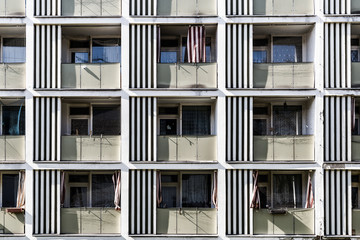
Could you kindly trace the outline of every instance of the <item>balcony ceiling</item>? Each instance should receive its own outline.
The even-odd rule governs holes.
[[[20,37],[25,37],[25,27],[19,26],[21,27],[15,26],[17,27],[11,26],[1,26],[0,29],[0,35],[6,37],[6,35]]]
[[[73,104],[75,103],[80,104],[84,103],[85,104],[91,104],[89,103],[96,104],[102,103],[107,104],[112,104],[117,103],[115,104],[120,104],[120,98],[62,98],[62,102],[65,103],[69,103]]]
[[[120,37],[121,33],[121,29],[120,26],[89,26],[85,27],[75,26],[73,27],[64,27],[62,28],[62,32],[64,36],[70,36],[74,37],[76,36],[80,37],[97,36],[116,36]]]
[[[163,97],[165,98],[158,98],[158,103],[161,104],[176,104],[180,103],[195,104],[205,103],[208,104],[215,103],[216,101],[216,99],[212,99],[207,97],[191,98],[180,98],[172,97],[174,98],[167,97]]]
[[[164,25],[160,27],[162,36],[170,36],[183,35],[187,35],[188,27],[190,26],[186,25]],[[216,25],[205,25],[205,27],[207,35],[215,35],[216,33],[216,29],[217,29]]]
[[[257,97],[255,98],[254,99],[254,103],[282,103],[286,102],[289,103],[294,102],[298,103],[300,102],[304,103],[310,101],[311,101],[315,98],[311,97],[273,97],[269,98],[265,97]]]
[[[269,25],[258,25],[254,26],[254,35],[285,35],[283,34],[290,35],[294,35],[305,34],[309,32],[313,29],[313,25]]]

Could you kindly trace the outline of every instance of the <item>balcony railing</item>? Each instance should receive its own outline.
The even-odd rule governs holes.
[[[120,89],[120,63],[86,63],[84,64],[62,64],[62,88],[67,88],[90,89]]]
[[[26,78],[25,69],[25,63],[0,63],[0,89],[25,89],[25,76]]]
[[[198,63],[194,64],[190,63],[157,63],[157,87],[160,88],[217,88],[217,63]]]
[[[272,234],[276,234],[280,235],[287,234],[297,234],[301,235],[314,234],[314,208],[309,208],[307,209],[288,209],[285,214],[278,214],[270,213],[268,209],[254,210],[254,234],[265,234],[263,235]]]
[[[360,14],[360,2],[357,0],[351,0],[351,13],[354,14]]]
[[[351,86],[355,88],[359,88],[360,86],[360,62],[352,62],[351,65]]]
[[[121,218],[121,213],[113,208],[61,208],[61,233],[64,234],[120,234]]]
[[[157,136],[157,160],[160,161],[217,161],[217,136]]]
[[[23,135],[4,135],[0,136],[0,161],[25,161],[25,136]]]
[[[297,135],[295,136],[254,136],[254,160],[257,161],[314,161],[314,139],[313,135]]]
[[[254,15],[313,15],[314,13],[314,4],[313,0],[254,0],[253,5],[253,11]]]
[[[120,161],[120,146],[121,136],[117,135],[112,136],[62,136],[62,145],[61,149],[62,157],[61,159],[65,161]]]
[[[1,208],[0,211],[0,234],[24,234],[24,224],[25,222],[24,213],[10,213],[6,212],[6,208]]]
[[[254,76],[253,74],[254,88],[314,88],[314,74],[313,63],[254,63],[253,68]]]
[[[121,0],[62,0],[62,16],[121,16]]]
[[[182,16],[203,15],[217,15],[217,0],[157,0],[157,15],[164,16]]]
[[[353,135],[352,138],[351,152],[352,156],[352,161],[360,161],[360,135]]]
[[[360,209],[353,209],[352,212],[352,235],[360,235]]]
[[[25,16],[25,0],[0,0],[0,16]]]
[[[208,234],[217,234],[217,210],[213,208],[183,208],[179,209],[175,208],[158,208],[156,217],[157,221],[157,234]]]

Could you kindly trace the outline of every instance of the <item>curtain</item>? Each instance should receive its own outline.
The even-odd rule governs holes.
[[[211,133],[210,128],[211,124],[211,106],[183,106],[182,111],[182,115],[183,119],[182,124],[182,134],[185,135],[210,135]]]
[[[354,131],[355,127],[355,111],[356,107],[355,98],[352,98],[351,101],[351,118],[352,122],[351,120],[352,126],[352,131]]]
[[[93,39],[92,56],[92,62],[95,63],[120,63],[121,61],[121,54],[120,39],[114,38],[116,39]]]
[[[60,203],[62,207],[63,207],[65,200],[65,193],[66,189],[65,182],[65,172],[61,172],[61,179],[60,194]]]
[[[308,173],[308,177],[307,192],[305,208],[313,208],[314,202],[313,191],[311,177],[310,173]]]
[[[18,188],[17,199],[16,207],[19,208],[25,208],[25,171],[20,171],[19,174]]]
[[[302,178],[301,174],[274,174],[273,177],[274,181],[273,186],[273,208],[298,208],[302,206]]]
[[[274,135],[286,135],[291,136],[298,135],[302,135],[302,119],[301,115],[302,107],[300,106],[287,106],[285,103],[284,106],[275,106],[273,107],[274,123]]]
[[[119,210],[121,209],[120,204],[121,206],[121,173],[122,172],[118,171],[113,174],[112,178],[114,186],[114,200],[115,210]]]
[[[212,199],[213,205],[214,203],[215,208],[218,208],[218,200],[217,196],[218,192],[218,177],[217,172],[214,172],[213,183]]]
[[[161,59],[160,60],[161,52],[161,35],[160,26],[157,26],[157,62],[160,63]]]
[[[211,174],[182,174],[182,207],[198,207],[211,208]]]
[[[253,175],[254,181],[253,194],[251,203],[250,208],[260,208],[260,198],[258,186],[258,177],[259,173],[258,171],[254,171]]]
[[[161,172],[158,171],[157,174],[156,182],[157,198],[157,207],[160,207],[160,205],[162,201],[162,191],[161,187],[162,189],[161,182]]]
[[[206,62],[206,52],[205,43],[206,45],[205,37],[206,35],[205,26],[189,26],[187,38],[187,51],[188,61],[189,63],[193,63]]]

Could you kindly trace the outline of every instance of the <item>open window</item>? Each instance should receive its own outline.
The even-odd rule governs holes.
[[[2,99],[0,102],[1,120],[0,118],[1,124],[1,133],[0,135],[25,135],[25,111],[24,100],[22,99]]]

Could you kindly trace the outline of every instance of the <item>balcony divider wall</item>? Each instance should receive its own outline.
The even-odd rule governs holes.
[[[226,44],[227,48],[226,57],[226,88],[252,88],[253,84],[252,75],[253,77],[253,43],[253,24],[227,24],[226,35]]]
[[[351,24],[347,23],[325,23],[324,28],[324,44],[325,48],[324,55],[324,78],[325,82],[324,87],[327,88],[351,88]]]
[[[156,225],[154,221],[155,209],[155,202],[156,192],[154,192],[156,189],[156,171],[152,170],[131,170],[129,173],[129,179],[130,183],[129,190],[129,234],[156,234]]]
[[[158,45],[157,47],[158,30],[156,25],[130,25],[130,57],[129,61],[130,65],[130,88],[155,88],[156,84],[157,58],[157,54]]]
[[[227,111],[226,112],[226,161],[253,161],[253,135],[252,131],[253,127],[252,111],[253,107],[253,97],[227,97],[226,106]]]
[[[59,170],[34,170],[34,210],[33,219],[34,223],[33,234],[60,234],[60,172]]]
[[[60,147],[61,141],[61,99],[56,97],[38,97],[34,99],[34,161],[60,161],[61,156],[60,155],[61,151]]]
[[[342,97],[328,96],[330,97],[325,97],[324,114],[324,161],[351,161],[351,106],[351,97]]]
[[[324,13],[327,14],[350,14],[351,12],[352,2],[355,0],[324,0]]]
[[[35,67],[34,75],[34,88],[61,88],[61,25],[34,25],[34,69]]]

